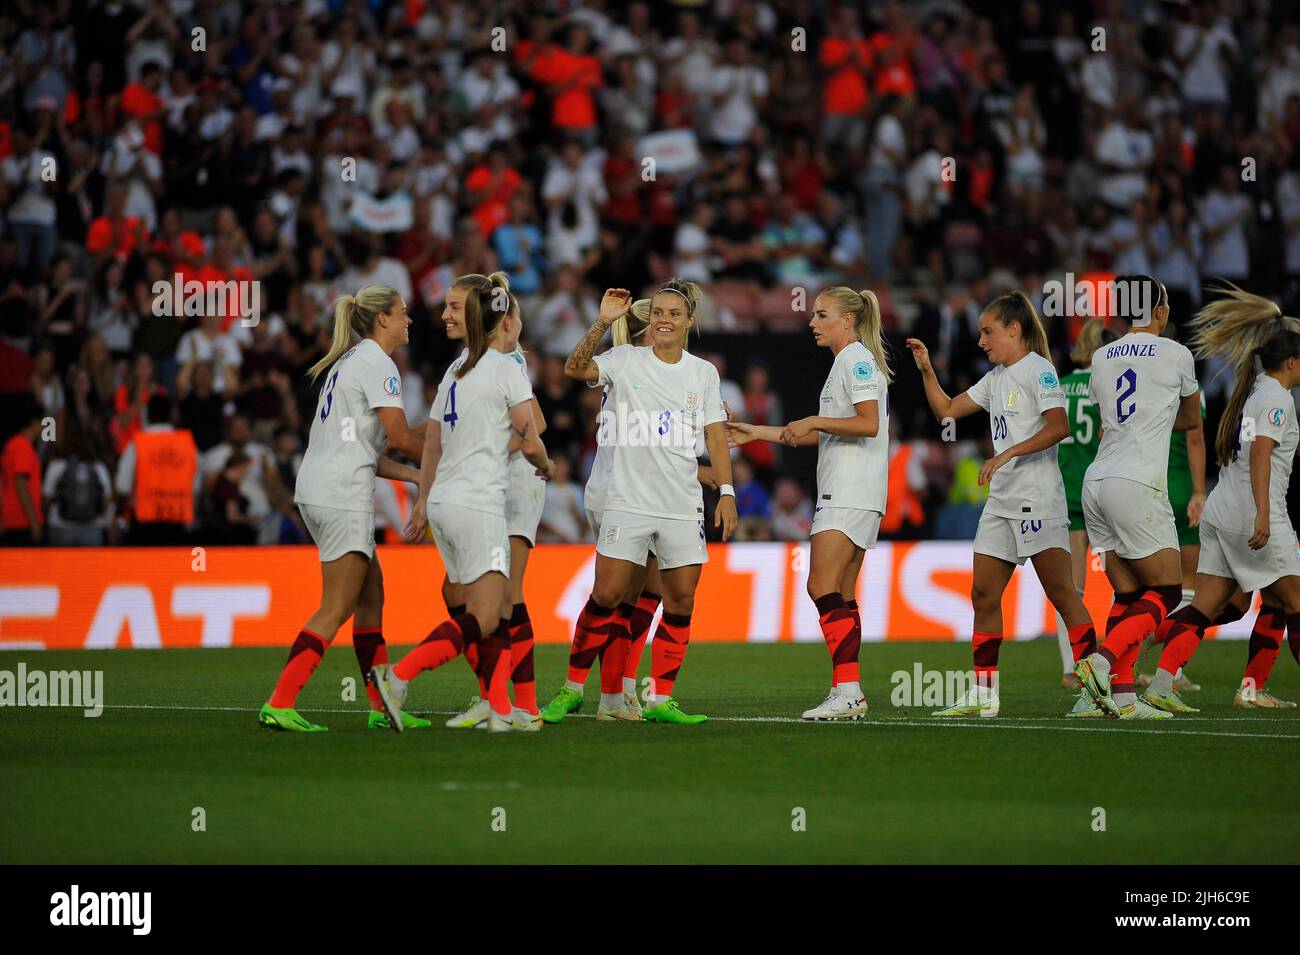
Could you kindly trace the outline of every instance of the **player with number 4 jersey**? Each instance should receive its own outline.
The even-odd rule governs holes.
[[[974,612],[974,686],[951,705],[932,714],[939,717],[997,716],[1000,710],[997,682],[998,656],[1003,632],[1002,595],[1016,567],[1030,559],[1050,601],[1066,620],[1072,644],[1082,653],[1096,641],[1093,623],[1072,583],[1066,500],[1055,445],[1069,434],[1065,397],[1049,359],[1046,333],[1032,304],[1022,292],[1013,292],[995,300],[979,315],[979,344],[995,367],[968,391],[951,400],[938,382],[925,345],[915,338],[906,342],[923,377],[927,401],[938,420],[968,416],[981,410],[988,411],[996,455],[981,468],[979,482],[990,485],[990,494],[979,523],[974,544],[972,600]]]

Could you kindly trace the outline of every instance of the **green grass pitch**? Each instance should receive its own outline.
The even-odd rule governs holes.
[[[343,678],[357,676],[350,647],[332,650],[299,700],[301,710],[331,728],[325,735],[274,734],[258,728],[255,716],[282,664],[285,650],[198,650],[4,653],[0,669],[103,669],[106,710],[97,720],[71,709],[0,709],[0,861],[7,863],[193,862],[586,863],[814,862],[1289,863],[1300,862],[1300,711],[1236,711],[1229,706],[1246,654],[1242,642],[1204,645],[1190,668],[1205,689],[1187,696],[1204,713],[1157,723],[1076,722],[1059,719],[1073,700],[1060,687],[1057,647],[1042,640],[1003,646],[1001,718],[950,725],[890,704],[890,674],[914,667],[963,669],[969,665],[969,644],[868,643],[861,654],[870,719],[858,724],[804,724],[796,716],[822,698],[829,665],[821,645],[694,645],[676,692],[685,709],[714,717],[700,728],[594,722],[597,679],[590,680],[584,714],[537,734],[488,734],[437,728],[400,735],[366,730],[366,704],[341,702]],[[457,662],[414,683],[408,705],[415,712],[451,713],[476,689],[467,667]],[[539,697],[544,704],[563,678],[565,647],[538,647]],[[1270,688],[1283,698],[1300,698],[1300,673],[1284,648]],[[194,808],[206,813],[206,831],[192,831]],[[1094,831],[1097,806],[1104,810],[1105,831]]]

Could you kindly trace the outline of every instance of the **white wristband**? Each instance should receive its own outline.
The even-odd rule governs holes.
[[[733,486],[729,484],[722,484],[719,489],[720,496],[728,496],[735,497],[735,491]]]

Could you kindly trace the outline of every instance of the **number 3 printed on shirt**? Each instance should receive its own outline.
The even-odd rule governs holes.
[[[1119,391],[1116,401],[1116,413],[1118,422],[1123,423],[1136,412],[1136,403],[1137,377],[1135,369],[1128,369],[1119,376],[1116,381],[1116,387]],[[1125,402],[1131,399],[1126,406]]]
[[[671,417],[671,411],[664,410],[660,413],[659,420],[658,434],[661,436],[666,435],[669,429]]]

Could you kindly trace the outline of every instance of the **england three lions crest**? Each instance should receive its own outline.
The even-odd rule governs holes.
[[[701,398],[700,392],[686,392],[685,405],[687,411],[693,412],[699,409]]]

